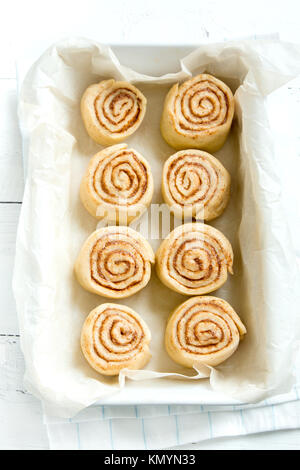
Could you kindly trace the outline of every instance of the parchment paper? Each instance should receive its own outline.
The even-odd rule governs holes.
[[[153,269],[151,280],[147,287],[132,297],[118,301],[133,308],[142,315],[152,331],[152,359],[145,370],[125,373],[119,379],[103,377],[92,370],[83,357],[79,345],[80,332],[85,317],[94,307],[107,300],[83,290],[74,277],[73,265],[82,243],[97,226],[97,221],[88,214],[79,200],[79,185],[89,159],[102,148],[91,140],[84,129],[79,110],[80,97],[87,86],[106,78],[123,79],[137,84],[148,100],[146,116],[139,130],[126,142],[144,155],[150,163],[155,181],[154,203],[162,203],[160,184],[163,162],[176,151],[165,143],[160,134],[159,124],[164,98],[171,84],[201,72],[210,73],[225,81],[235,93],[237,112],[231,133],[224,147],[216,155],[232,175],[232,186],[230,203],[223,215],[211,223],[229,237],[234,249],[234,274],[221,289],[213,293],[229,301],[245,323],[248,333],[235,355],[212,371],[209,379],[212,389],[244,402],[253,402],[289,390],[293,383],[293,364],[300,337],[300,277],[281,201],[280,175],[277,171],[265,107],[265,96],[300,73],[300,52],[299,47],[277,41],[246,41],[202,46],[181,61],[181,71],[157,78],[139,74],[121,65],[108,47],[83,39],[76,38],[60,42],[49,49],[33,66],[25,79],[20,93],[19,112],[26,162],[27,179],[17,238],[16,259],[13,284],[20,324],[21,342],[26,364],[25,386],[54,412],[63,416],[71,416],[83,408],[127,385],[126,375],[135,380],[147,380],[154,394],[160,377],[166,374],[180,374],[192,379],[190,393],[199,395],[199,403],[203,403],[202,388],[207,379],[196,380],[203,375],[177,365],[168,356],[162,344],[166,320],[171,311],[188,297],[173,292],[159,282]],[[180,377],[173,375],[165,383],[172,393]],[[155,250],[161,240],[149,240]],[[278,109],[278,119],[285,119]],[[142,224],[138,224],[133,228],[142,229]]]

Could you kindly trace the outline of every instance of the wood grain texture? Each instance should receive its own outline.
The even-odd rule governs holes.
[[[18,126],[17,113],[17,102],[16,79],[0,79],[0,107],[1,111],[0,128],[0,202],[11,202],[22,201],[24,185],[21,145],[21,139]]]
[[[11,284],[13,270],[15,250],[15,245],[17,225],[21,206],[20,204],[5,204],[1,203],[0,206],[0,296],[1,300],[0,321],[0,334],[18,334],[18,326],[15,303],[12,290],[12,282]]]

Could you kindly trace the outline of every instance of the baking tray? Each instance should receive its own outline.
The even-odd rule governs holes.
[[[246,402],[230,398],[227,394],[218,392],[212,389],[208,380],[204,379],[200,381],[176,381],[176,388],[173,383],[170,393],[170,380],[166,378],[160,378],[159,380],[143,381],[138,382],[127,380],[125,388],[103,397],[97,402],[102,404],[119,405],[135,405],[142,404],[146,405],[171,404],[195,404],[218,405],[231,405],[240,404]],[[155,76],[160,76],[171,71],[174,73],[179,71],[180,67],[180,59],[195,50],[196,46],[130,46],[113,45],[112,49],[122,64],[133,69],[138,72]],[[30,63],[36,58],[36,51],[30,57],[28,56],[18,63],[18,83],[21,84]],[[27,170],[28,139],[26,134],[23,129],[23,149],[25,174]],[[222,216],[226,218],[226,213]],[[33,389],[33,393],[37,394]]]
[[[149,388],[149,381],[135,382],[127,381],[126,387],[116,394],[109,397],[105,397],[97,404],[124,405],[137,405],[142,404],[146,405],[161,404],[181,404],[234,405],[242,402],[240,402],[231,398],[227,395],[222,394],[212,390],[208,380],[206,379],[201,380],[201,397],[190,393],[191,388],[195,387],[195,383],[179,381],[176,384],[176,390],[172,389],[171,395],[168,385],[170,380],[161,378],[155,381],[156,391],[154,395],[152,387]],[[121,63],[130,68],[141,73],[153,76],[161,76],[171,71],[175,73],[180,70],[180,60],[193,51],[197,49],[197,45],[177,46],[136,46],[138,45],[126,46],[116,45],[111,47]]]

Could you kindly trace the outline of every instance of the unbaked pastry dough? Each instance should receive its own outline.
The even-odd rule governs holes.
[[[170,90],[166,97],[161,120],[161,131],[164,138],[168,144],[177,149],[194,148],[205,150],[209,152],[214,152],[218,150],[223,146],[230,129],[234,113],[234,99],[230,88],[224,83],[211,75],[205,74],[200,74],[187,81],[180,85],[177,82]]]
[[[87,131],[91,138],[98,143],[104,145],[110,145],[118,143],[122,141],[134,133],[140,125],[144,117],[146,110],[146,99],[142,93],[134,86],[128,82],[109,79],[93,85],[89,86],[82,96],[81,103],[81,113]]]
[[[165,202],[168,204],[177,217],[193,217],[197,219],[207,220],[211,220],[219,216],[224,210],[228,202],[230,194],[230,176],[228,172],[220,162],[220,161],[208,153],[194,149],[180,151],[169,157],[164,166],[162,178],[162,191]]]
[[[90,161],[80,186],[80,196],[82,202],[91,215],[99,219],[105,219],[116,224],[121,223],[126,225],[143,213],[149,205],[151,201],[153,193],[153,179],[150,167],[147,161],[135,150],[127,148],[127,144],[118,144],[107,148],[96,154]]]
[[[118,375],[123,368],[136,369],[144,368],[151,356],[149,346],[151,335],[149,328],[140,316],[133,310],[125,305],[110,303],[105,303],[92,310],[86,319],[83,326],[81,336],[81,346],[83,354],[93,369],[102,374],[107,375]]]
[[[150,245],[144,237],[134,230],[129,227],[121,226],[108,226],[110,227],[101,228],[92,233],[85,242],[82,247],[75,264],[75,273],[79,282],[85,289],[89,291],[105,297],[117,299],[128,297],[134,294],[147,285],[151,275],[151,264],[154,263],[154,254]]]
[[[227,238],[217,229],[202,223],[188,223],[175,228],[161,244],[156,254],[156,265],[157,273],[161,281],[171,289],[182,294],[189,295],[201,295],[214,291],[223,285],[227,279],[227,272],[233,273],[232,267],[233,261],[233,253],[231,245]]]
[[[197,364],[203,364],[211,366],[216,366],[231,356],[237,348],[240,340],[246,333],[246,329],[237,314],[227,301],[211,296],[198,296],[189,299],[180,305],[173,313],[168,321],[165,334],[165,344],[167,352],[174,361],[184,366],[189,367],[197,366]]]

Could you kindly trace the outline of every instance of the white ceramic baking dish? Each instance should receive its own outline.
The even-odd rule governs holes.
[[[231,398],[226,394],[217,392],[212,389],[208,379],[204,379],[199,381],[187,380],[188,381],[181,380],[171,381],[165,377],[158,380],[136,381],[127,380],[125,388],[112,394],[102,397],[99,403],[103,404],[124,405],[134,405],[143,404],[147,405],[170,404],[192,404],[221,405],[228,406],[237,404],[242,402]],[[170,72],[174,73],[180,70],[180,59],[184,57],[195,49],[196,46],[160,46],[155,47],[141,46],[124,46],[114,45],[112,49],[122,64],[133,69],[139,73],[148,74],[152,76],[160,76]],[[21,83],[30,64],[37,54],[33,53],[30,57],[28,56],[19,61],[18,72],[18,81]],[[27,164],[28,140],[26,135],[23,135],[25,172],[27,171]]]

